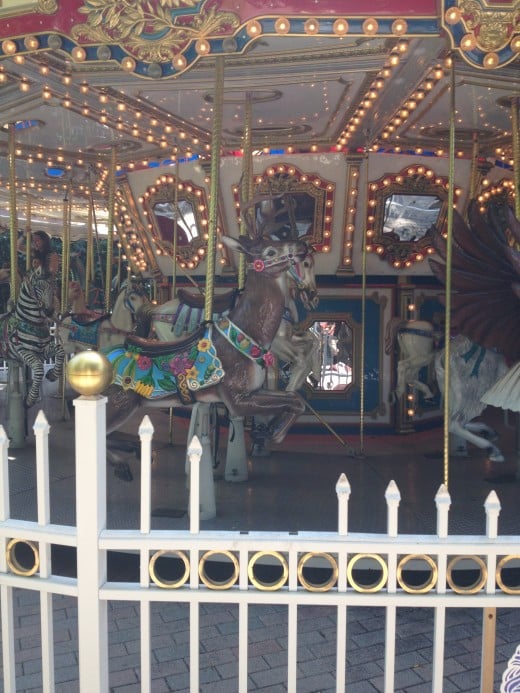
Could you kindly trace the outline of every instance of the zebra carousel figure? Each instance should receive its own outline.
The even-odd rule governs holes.
[[[25,432],[25,418],[24,413],[38,401],[44,374],[49,381],[55,381],[62,375],[65,358],[65,353],[61,345],[57,344],[50,331],[50,327],[56,304],[56,276],[46,263],[37,263],[22,279],[18,295],[10,311],[0,316],[0,358],[9,362],[9,434],[12,446],[23,447]],[[26,394],[22,385],[24,378],[19,376],[17,366],[25,366],[32,370],[32,380]],[[45,374],[45,363],[51,359],[55,365]]]

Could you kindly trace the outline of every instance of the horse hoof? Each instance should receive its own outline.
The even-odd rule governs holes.
[[[58,376],[53,370],[49,370],[46,374],[45,378],[51,382],[55,382],[57,379],[58,381]]]

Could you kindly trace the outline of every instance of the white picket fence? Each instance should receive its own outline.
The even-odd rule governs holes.
[[[481,691],[493,691],[496,607],[520,608],[520,586],[507,577],[520,566],[519,536],[497,536],[500,502],[493,490],[485,501],[486,536],[448,535],[449,493],[442,485],[436,495],[437,535],[399,535],[398,527],[399,490],[393,481],[386,490],[387,534],[352,533],[348,531],[349,480],[342,474],[337,483],[338,521],[337,532],[265,532],[199,531],[199,478],[202,449],[196,437],[189,448],[190,477],[189,530],[151,530],[151,462],[153,427],[145,415],[139,430],[141,442],[141,492],[140,525],[133,530],[107,530],[105,398],[96,396],[76,398],[76,527],[50,524],[49,426],[42,411],[36,418],[37,522],[10,519],[8,441],[0,426],[1,472],[0,505],[0,589],[3,653],[3,691],[16,692],[13,589],[36,590],[40,595],[43,692],[54,692],[54,652],[52,595],[70,595],[78,600],[79,683],[81,693],[106,693],[109,689],[107,602],[134,600],[140,607],[141,648],[140,661],[141,691],[152,692],[150,629],[151,604],[155,602],[190,603],[190,691],[199,691],[199,603],[239,604],[239,635],[238,691],[247,691],[248,606],[254,604],[287,605],[288,645],[287,690],[297,691],[298,606],[305,605],[333,605],[336,609],[336,691],[347,691],[347,611],[350,606],[384,607],[386,614],[384,693],[394,692],[397,607],[434,608],[432,692],[441,693],[443,689],[446,608],[477,607],[483,611]],[[107,581],[107,555],[109,551],[131,552],[140,556],[140,582],[115,583]],[[75,547],[77,554],[77,579],[52,574],[51,545]],[[182,568],[173,578],[164,576],[164,560],[173,558]],[[211,565],[216,560],[228,568],[225,578],[215,578]],[[21,547],[33,557],[28,564],[17,559]],[[509,683],[517,676],[511,659]],[[460,578],[472,569],[470,585]],[[271,571],[267,580],[261,568],[267,564]]]

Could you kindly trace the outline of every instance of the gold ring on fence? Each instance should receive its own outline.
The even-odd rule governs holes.
[[[449,585],[453,591],[459,594],[474,594],[480,591],[487,581],[487,575],[488,573],[486,564],[479,556],[473,555],[469,555],[467,556],[456,556],[449,561],[447,568],[447,573],[446,578]],[[453,578],[453,570],[458,563],[464,560],[471,560],[475,562],[479,568],[480,572],[480,577],[475,580],[471,585],[460,585],[455,582]]]
[[[506,585],[503,579],[502,574],[502,570],[506,567],[509,562],[514,561],[520,561],[520,555],[510,555],[502,557],[497,565],[496,570],[496,581],[502,591],[508,594],[520,594],[520,582],[515,586]]]
[[[353,588],[355,590],[362,593],[372,593],[377,592],[382,589],[386,582],[388,577],[388,566],[381,556],[377,554],[364,553],[355,555],[349,562],[347,566],[347,575],[348,581]],[[378,563],[381,568],[382,574],[380,579],[371,584],[366,585],[358,583],[353,577],[353,571],[358,561],[366,559],[370,559]]]
[[[266,591],[274,591],[280,589],[286,582],[288,575],[288,565],[286,559],[281,553],[274,551],[258,551],[249,559],[248,568],[248,577],[255,588]],[[281,577],[270,582],[260,580],[255,573],[255,565],[261,558],[275,558],[281,566],[282,572]]]
[[[308,552],[301,557],[298,563],[297,571],[299,583],[307,590],[314,592],[322,592],[330,590],[337,583],[338,573],[338,567],[337,562],[334,557],[327,553],[315,552]],[[328,563],[331,569],[331,574],[329,578],[323,582],[314,582],[305,578],[304,571],[305,565],[313,558],[323,559]]]
[[[199,561],[199,576],[203,583],[210,589],[223,590],[228,589],[236,583],[239,573],[239,564],[235,555],[230,551],[209,550],[202,555]],[[206,563],[210,558],[216,556],[224,556],[229,559],[233,567],[233,572],[231,576],[223,580],[217,580],[210,577],[206,571]]]
[[[430,591],[436,584],[438,576],[438,569],[436,563],[430,556],[423,554],[409,554],[401,558],[397,566],[397,581],[400,587],[406,592],[414,594],[424,594]],[[406,582],[403,575],[405,567],[410,560],[424,561],[429,566],[430,572],[430,576],[421,585],[412,585]]]
[[[40,565],[39,548],[35,542],[29,540],[14,538],[9,541],[6,550],[6,557],[7,563],[10,569],[14,574],[27,577],[36,573]],[[32,553],[33,559],[32,565],[27,565],[17,553],[17,549],[23,548],[28,546]]]
[[[149,573],[152,580],[156,585],[162,588],[174,589],[179,588],[185,584],[189,577],[190,573],[190,566],[188,558],[184,552],[176,550],[159,550],[153,554],[149,562]],[[184,573],[180,578],[172,580],[167,579],[158,575],[156,565],[158,559],[165,556],[178,557],[182,562],[184,566]]]

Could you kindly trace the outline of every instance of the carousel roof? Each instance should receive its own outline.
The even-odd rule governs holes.
[[[520,11],[517,3],[494,5],[477,0],[472,5],[445,0],[440,8],[431,0],[402,0],[391,4],[378,0],[361,9],[357,2],[334,0],[247,0],[157,0],[130,3],[119,0],[37,0],[23,4],[5,1],[0,10],[0,85],[4,127],[0,134],[0,198],[5,215],[13,199],[10,183],[16,179],[18,216],[46,217],[60,226],[64,195],[73,195],[73,219],[80,227],[86,220],[85,196],[108,200],[110,175],[171,163],[177,158],[210,161],[215,129],[219,129],[223,156],[239,156],[247,137],[255,152],[342,152],[352,156],[367,152],[413,152],[434,157],[447,155],[452,112],[455,124],[457,156],[476,156],[510,168],[513,158],[512,121],[520,90]],[[452,76],[456,87],[453,101],[450,88]]]

